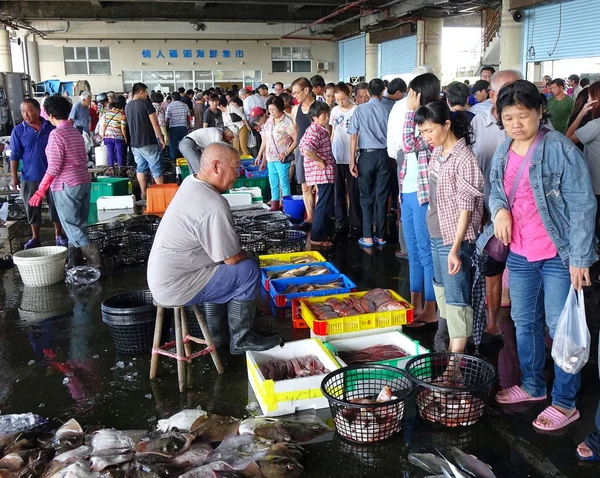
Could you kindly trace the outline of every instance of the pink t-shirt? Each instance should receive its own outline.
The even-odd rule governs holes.
[[[511,212],[513,221],[512,228],[512,236],[510,246],[510,250],[515,253],[526,257],[529,262],[539,261],[553,258],[557,255],[557,251],[545,228],[537,208],[527,170],[522,176]],[[505,192],[508,198],[519,167],[524,158],[516,154],[510,149],[504,180],[504,186]]]

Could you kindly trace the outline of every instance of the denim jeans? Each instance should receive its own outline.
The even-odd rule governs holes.
[[[137,173],[147,173],[149,169],[155,179],[163,176],[163,172],[161,162],[161,152],[158,145],[148,145],[140,148],[131,147],[131,149],[135,160]]]
[[[329,229],[329,218],[334,214],[334,184],[332,183],[317,184],[318,191],[318,195],[316,203],[312,228],[311,239],[314,241],[321,242],[327,239]]]
[[[544,314],[551,338],[553,337],[559,317],[566,301],[571,285],[569,269],[565,266],[559,256],[543,261],[530,262],[524,257],[509,251],[507,265],[510,275],[511,314],[516,328],[517,347],[522,378],[522,389],[533,397],[543,396],[546,392],[546,382],[543,374],[546,357],[544,338]],[[579,390],[581,381],[580,374],[569,374],[554,365],[555,376],[552,394],[552,404],[572,410],[575,406],[576,395]]]
[[[62,227],[68,238],[70,245],[77,247],[84,247],[90,244],[86,228],[90,204],[91,183],[85,183],[70,187],[64,182],[62,191],[52,191],[54,202]]]
[[[597,431],[591,433],[585,438],[585,443],[596,455],[600,457],[600,401],[596,413],[595,422],[595,426]]]
[[[249,258],[234,265],[221,264],[205,287],[191,300],[186,305],[200,304],[206,302],[220,304],[224,304],[232,300],[246,301],[253,300],[257,297],[260,291],[260,269],[256,263]]]
[[[434,283],[440,315],[447,320],[450,338],[459,338],[472,336],[473,320],[473,310],[471,304],[471,273],[472,257],[475,245],[463,240],[459,254],[462,264],[458,273],[451,276],[448,271],[448,257],[452,245],[443,245],[442,238],[431,238],[431,249],[434,272]]]
[[[280,186],[283,197],[291,195],[291,190],[289,177],[290,163],[283,163],[279,161],[267,161],[268,174],[271,191],[271,200],[280,201]]]
[[[409,266],[410,288],[412,293],[424,294],[424,299],[430,302],[435,301],[435,296],[433,287],[434,275],[431,246],[431,241],[427,227],[426,218],[428,203],[420,206],[417,199],[417,193],[401,194],[401,218],[403,229],[403,233],[406,243],[409,260]]]
[[[376,236],[380,239],[384,239],[385,235],[386,223],[387,204],[389,192],[389,177],[390,173],[387,150],[383,149],[375,150],[361,150],[358,161],[358,181],[360,192],[360,203],[363,217],[362,226],[364,239],[373,237],[373,229],[375,225]]]
[[[104,144],[107,150],[107,163],[109,167],[113,167],[116,159],[117,167],[121,167],[125,166],[126,153],[126,149],[127,145],[123,139],[109,138],[104,138]]]
[[[180,141],[184,139],[187,134],[187,126],[178,126],[176,127],[170,127],[168,131],[169,135],[169,152],[171,160],[175,160],[180,156],[179,145]]]

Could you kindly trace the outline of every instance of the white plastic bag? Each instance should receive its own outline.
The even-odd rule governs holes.
[[[555,362],[564,372],[574,374],[578,373],[588,361],[590,350],[591,338],[586,321],[585,309],[583,291],[576,291],[572,286],[562,311],[555,331],[551,355]]]
[[[7,200],[6,202],[4,202],[0,208],[0,223],[6,223],[8,218],[9,210],[9,204]]]

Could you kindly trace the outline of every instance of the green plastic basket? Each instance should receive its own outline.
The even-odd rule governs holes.
[[[262,198],[265,202],[270,200],[271,196],[270,187],[268,177],[263,178],[238,178],[234,184],[234,188],[247,187],[259,187],[261,190]]]
[[[122,196],[128,194],[128,178],[100,177],[91,183],[91,188],[90,203],[95,204],[100,196]]]

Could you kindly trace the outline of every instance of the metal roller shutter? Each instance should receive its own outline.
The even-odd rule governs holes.
[[[350,39],[339,42],[339,72],[340,80],[344,81],[350,77],[365,76],[365,35],[361,35]]]
[[[598,18],[600,18],[600,1],[580,0],[574,0],[540,6],[526,10],[526,15],[523,32],[524,57],[526,62],[557,60],[600,56],[600,36],[596,34],[598,27]]]
[[[417,54],[417,46],[416,35],[413,35],[386,42],[380,44],[380,76],[410,74],[416,66]]]

